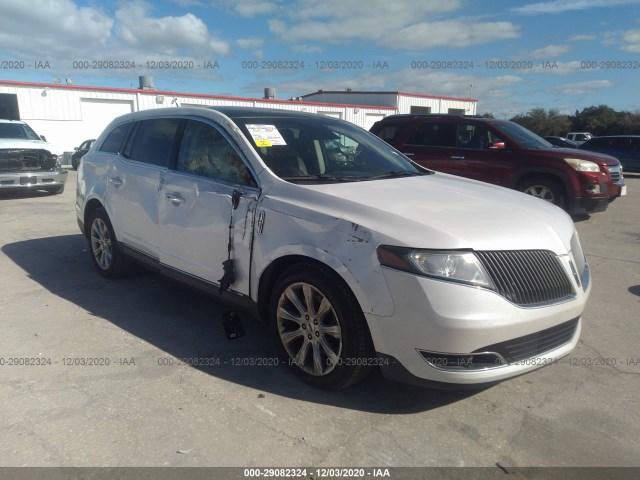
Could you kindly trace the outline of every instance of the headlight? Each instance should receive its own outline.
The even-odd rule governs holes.
[[[600,168],[596,163],[589,161],[580,159],[572,158],[564,158],[565,162],[569,164],[573,169],[577,171],[592,172],[600,172]]]
[[[456,251],[424,250],[387,246],[383,246],[377,248],[378,259],[382,265],[420,275],[493,289],[493,283],[476,256],[471,251]]]

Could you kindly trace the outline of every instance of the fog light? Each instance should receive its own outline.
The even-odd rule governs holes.
[[[481,370],[503,366],[507,363],[502,356],[494,352],[483,352],[467,354],[450,354],[418,350],[422,357],[433,367],[442,370]]]
[[[597,194],[601,193],[601,189],[599,184],[595,184],[597,185],[588,185],[586,188],[589,193],[593,194]]]

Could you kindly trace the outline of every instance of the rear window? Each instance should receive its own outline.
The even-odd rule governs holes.
[[[133,141],[129,158],[133,160],[164,167],[168,167],[177,131],[182,121],[182,119],[170,118],[168,119],[153,119],[141,121],[135,132],[135,137]]]
[[[382,124],[378,123],[372,127],[371,132],[380,138],[390,143],[393,143],[402,127],[402,125],[395,124],[397,125]]]
[[[455,147],[457,142],[456,134],[457,132],[457,123],[439,123],[431,122],[419,125],[415,132],[407,143],[414,145],[448,147]]]
[[[120,150],[124,140],[126,137],[132,125],[132,122],[120,125],[113,129],[111,133],[107,137],[101,146],[100,151],[111,153],[118,153]]]

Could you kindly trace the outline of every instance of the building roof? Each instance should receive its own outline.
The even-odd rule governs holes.
[[[440,99],[467,102],[477,102],[479,99],[462,97],[443,96],[423,94],[401,91],[364,91],[342,90],[317,90],[319,91],[304,95],[300,98],[310,97],[323,94],[336,94],[353,95],[366,94],[389,95],[399,95],[416,97],[421,98]]]
[[[332,103],[292,100],[286,100],[231,96],[180,92],[165,90],[106,87],[86,86],[71,84],[44,83],[38,82],[27,82],[8,80],[0,80],[0,86],[8,86],[72,90],[131,94],[154,95],[163,95],[187,98],[195,98],[240,101],[246,101],[278,104],[287,105],[304,105],[324,107],[330,106],[388,110],[395,110],[395,107],[385,106],[354,104]]]

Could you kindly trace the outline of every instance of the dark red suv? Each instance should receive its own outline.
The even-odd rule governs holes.
[[[520,125],[509,121],[470,116],[425,114],[421,115],[390,115],[372,126],[371,131],[420,165],[438,171],[470,178],[518,190],[551,202],[571,212],[593,212],[605,210],[610,202],[627,193],[619,161],[611,156],[581,150],[558,148]]]

